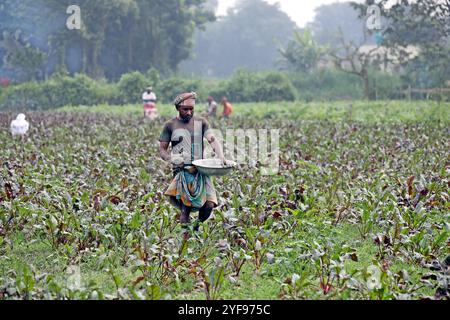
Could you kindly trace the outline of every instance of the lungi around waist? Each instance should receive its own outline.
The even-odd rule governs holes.
[[[144,104],[144,108],[145,110],[149,110],[156,109],[156,106],[154,102],[145,102]]]
[[[174,171],[174,177],[164,195],[170,196],[170,200],[171,204],[179,208],[183,204],[188,207],[191,207],[194,212],[203,207],[206,201],[212,201],[216,207],[218,203],[215,189],[210,177],[199,172],[192,166],[186,166],[185,168]]]

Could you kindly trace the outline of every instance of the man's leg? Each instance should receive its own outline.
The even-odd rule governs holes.
[[[191,208],[186,206],[183,204],[181,204],[181,210],[180,223],[184,226],[182,227],[187,227],[187,226],[190,221],[190,216]]]
[[[198,231],[199,227],[199,222],[203,222],[207,220],[210,216],[214,208],[214,203],[210,201],[206,201],[206,202],[203,206],[199,211],[199,221],[195,224],[194,229],[194,231]]]

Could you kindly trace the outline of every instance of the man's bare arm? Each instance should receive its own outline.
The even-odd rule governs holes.
[[[213,149],[216,155],[223,161],[225,160],[224,157],[222,147],[218,140],[217,139],[212,133],[208,133],[206,136],[206,138],[209,143]]]
[[[169,144],[169,142],[166,142],[160,141],[159,153],[161,158],[166,161],[170,162],[171,158],[171,156],[168,150]]]

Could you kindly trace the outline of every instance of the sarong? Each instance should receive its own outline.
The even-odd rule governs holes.
[[[179,208],[181,207],[181,203],[188,207],[191,207],[193,211],[197,211],[204,205],[206,201],[212,201],[216,207],[218,203],[215,189],[210,177],[201,173],[196,170],[190,172],[187,170],[181,170],[176,173],[171,183],[165,193],[165,195],[170,196],[170,200],[171,204]]]
[[[144,105],[144,110],[147,111],[153,110],[156,109],[156,104],[153,102],[145,102]]]

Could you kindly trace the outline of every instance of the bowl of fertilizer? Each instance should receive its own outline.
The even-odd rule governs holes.
[[[221,176],[229,174],[232,170],[236,167],[237,163],[233,161],[227,160],[227,164],[225,167],[222,163],[221,159],[213,158],[209,159],[202,159],[193,161],[192,163],[197,169],[201,173],[210,176]]]

